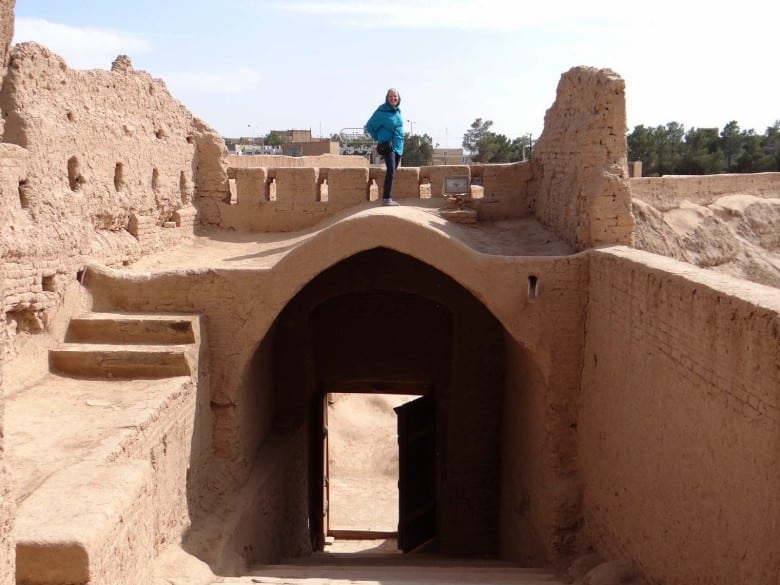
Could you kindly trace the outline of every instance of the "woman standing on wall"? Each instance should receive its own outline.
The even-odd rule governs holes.
[[[403,120],[400,108],[400,95],[394,87],[387,91],[385,102],[379,106],[367,122],[365,127],[370,136],[379,143],[376,151],[383,156],[386,167],[382,205],[393,206],[400,205],[392,199],[392,189],[395,172],[400,163],[404,147],[404,141]]]

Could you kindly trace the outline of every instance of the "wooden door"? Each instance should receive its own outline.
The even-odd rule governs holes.
[[[423,396],[412,401],[396,407],[399,451],[399,505],[398,548],[408,553],[436,537],[437,532],[436,503],[436,456],[435,403],[432,397]]]

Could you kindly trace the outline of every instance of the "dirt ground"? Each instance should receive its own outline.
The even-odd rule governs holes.
[[[375,394],[333,394],[328,395],[328,411],[329,523],[330,530],[347,530],[396,532],[398,523],[398,455],[396,417],[393,408],[418,397],[415,396]]]

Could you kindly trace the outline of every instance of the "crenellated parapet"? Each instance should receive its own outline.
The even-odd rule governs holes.
[[[230,196],[218,202],[216,209],[218,220],[212,222],[220,227],[263,232],[290,231],[312,226],[319,220],[349,208],[380,199],[383,195],[385,169],[381,167],[288,167],[263,166],[228,168]],[[533,214],[533,199],[527,186],[532,177],[532,168],[529,162],[489,165],[464,165],[413,167],[399,167],[394,181],[393,198],[436,208],[443,205],[444,177],[465,176],[470,177],[469,196],[480,217],[487,220],[526,217]]]

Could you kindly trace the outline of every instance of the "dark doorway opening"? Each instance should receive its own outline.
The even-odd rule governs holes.
[[[433,527],[435,545],[427,550],[453,556],[495,556],[498,551],[501,422],[506,361],[503,328],[479,300],[453,280],[429,265],[394,251],[378,248],[347,258],[317,276],[293,298],[278,319],[274,343],[275,411],[278,420],[300,421],[307,430],[307,447],[299,452],[308,472],[297,485],[304,485],[308,495],[306,524],[312,550],[323,551],[329,528],[325,503],[324,413],[327,393],[398,394],[430,395],[433,404],[427,407],[432,423],[415,431],[401,430],[401,434],[427,436],[421,444],[435,453],[435,463],[426,465],[411,459],[411,485],[402,495],[421,485],[420,493],[409,497],[409,517],[418,518],[419,526]],[[408,524],[410,539],[403,547],[411,551],[420,539],[413,521]],[[420,445],[411,448],[413,458]]]

